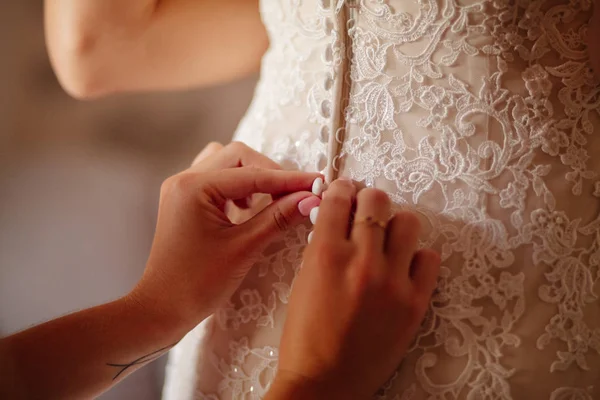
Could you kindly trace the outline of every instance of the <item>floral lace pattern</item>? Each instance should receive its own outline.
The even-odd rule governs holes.
[[[586,44],[587,23],[592,13],[592,0],[262,0],[261,11],[271,38],[253,103],[238,130],[237,137],[290,168],[324,172],[331,179],[340,174],[387,191],[399,207],[418,212],[424,223],[423,244],[437,248],[442,254],[442,274],[421,332],[393,378],[377,393],[377,399],[532,399],[577,400],[600,398],[600,206],[600,161],[593,152],[600,147],[600,86],[589,66]],[[198,353],[196,380],[179,377],[178,366],[184,367],[185,352],[172,359],[167,385],[181,390],[166,399],[262,399],[277,364],[277,344],[293,279],[299,267],[308,229],[301,226],[269,250],[228,305],[215,315],[213,330],[189,338],[181,345]]]

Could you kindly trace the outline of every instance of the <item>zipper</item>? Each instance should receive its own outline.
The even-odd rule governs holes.
[[[328,164],[326,178],[327,182],[330,183],[339,177],[342,159],[342,149],[346,135],[346,128],[347,124],[345,111],[349,103],[352,82],[350,76],[351,63],[353,58],[352,49],[352,40],[351,33],[356,19],[358,4],[357,0],[340,0],[336,1],[332,1],[332,10],[339,42],[341,59],[338,65],[334,65],[334,100],[332,114],[332,121],[331,134],[328,145]]]

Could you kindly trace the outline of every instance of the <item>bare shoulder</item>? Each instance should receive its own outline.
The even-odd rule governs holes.
[[[99,0],[45,0],[46,39],[51,60],[59,80],[67,92],[78,98],[96,97],[116,92],[158,90],[174,90],[219,83],[249,75],[257,70],[262,56],[268,45],[267,35],[260,18],[257,0]]]

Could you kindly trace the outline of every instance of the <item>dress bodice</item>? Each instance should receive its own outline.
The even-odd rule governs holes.
[[[592,13],[591,0],[261,0],[261,12],[271,40],[254,99],[235,136],[290,168],[324,172],[329,180],[343,175],[388,192],[398,207],[417,212],[425,227],[422,242],[442,253],[442,273],[427,318],[414,345],[393,378],[377,396],[388,399],[520,399],[585,400],[600,398],[600,284],[600,159],[595,154],[600,148],[600,87],[589,66],[586,44],[587,23]],[[261,398],[277,363],[277,344],[292,283],[306,240],[307,228],[302,226],[264,256],[233,300],[187,340],[202,356],[193,363],[198,372],[194,395],[201,398]]]

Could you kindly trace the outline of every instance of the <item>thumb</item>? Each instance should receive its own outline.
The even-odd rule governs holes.
[[[244,233],[243,235],[247,238],[246,243],[255,250],[259,248],[263,249],[269,246],[272,242],[281,237],[290,229],[305,221],[307,217],[302,215],[298,207],[298,205],[302,200],[313,197],[317,203],[319,198],[308,192],[297,192],[282,197],[274,201],[262,211],[246,222],[238,226]]]

